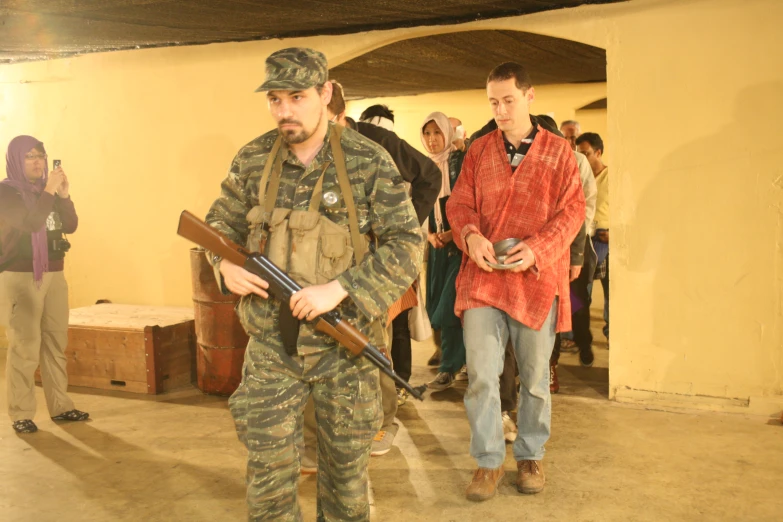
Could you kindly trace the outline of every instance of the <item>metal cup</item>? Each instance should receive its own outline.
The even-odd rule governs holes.
[[[502,240],[495,243],[493,245],[495,256],[499,264],[503,264],[507,256],[507,252],[515,246],[522,242],[522,240],[517,238],[509,238]]]

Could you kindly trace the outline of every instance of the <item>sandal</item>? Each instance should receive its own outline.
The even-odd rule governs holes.
[[[60,414],[56,416],[52,417],[52,420],[59,421],[83,421],[89,419],[89,413],[83,412],[75,409]]]
[[[19,420],[13,423],[13,429],[18,433],[35,433],[38,429],[36,425],[33,421],[29,419]]]
[[[575,342],[569,339],[562,339],[561,344],[561,352],[568,353],[578,353],[579,349]]]

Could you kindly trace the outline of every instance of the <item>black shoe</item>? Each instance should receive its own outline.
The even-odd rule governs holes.
[[[33,421],[29,419],[15,421],[12,426],[14,430],[18,433],[35,433],[38,429],[36,425]]]
[[[586,349],[581,349],[579,353],[579,358],[581,366],[586,367],[584,368],[589,368],[593,366],[594,359],[594,355],[591,347],[587,347]]]
[[[89,413],[83,412],[75,409],[60,414],[51,418],[56,421],[86,421],[89,417]]]

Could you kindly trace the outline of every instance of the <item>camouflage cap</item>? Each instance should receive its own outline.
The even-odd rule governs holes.
[[[277,90],[303,90],[328,81],[328,70],[326,56],[322,53],[313,49],[297,47],[279,50],[269,56],[266,61],[266,80],[255,92]]]

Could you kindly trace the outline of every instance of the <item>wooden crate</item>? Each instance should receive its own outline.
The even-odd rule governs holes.
[[[129,305],[101,304],[71,310],[69,322],[69,342],[66,352],[69,385],[148,394],[156,394],[187,385],[195,380],[195,360],[196,340],[194,327],[193,312],[191,308],[156,307]]]

